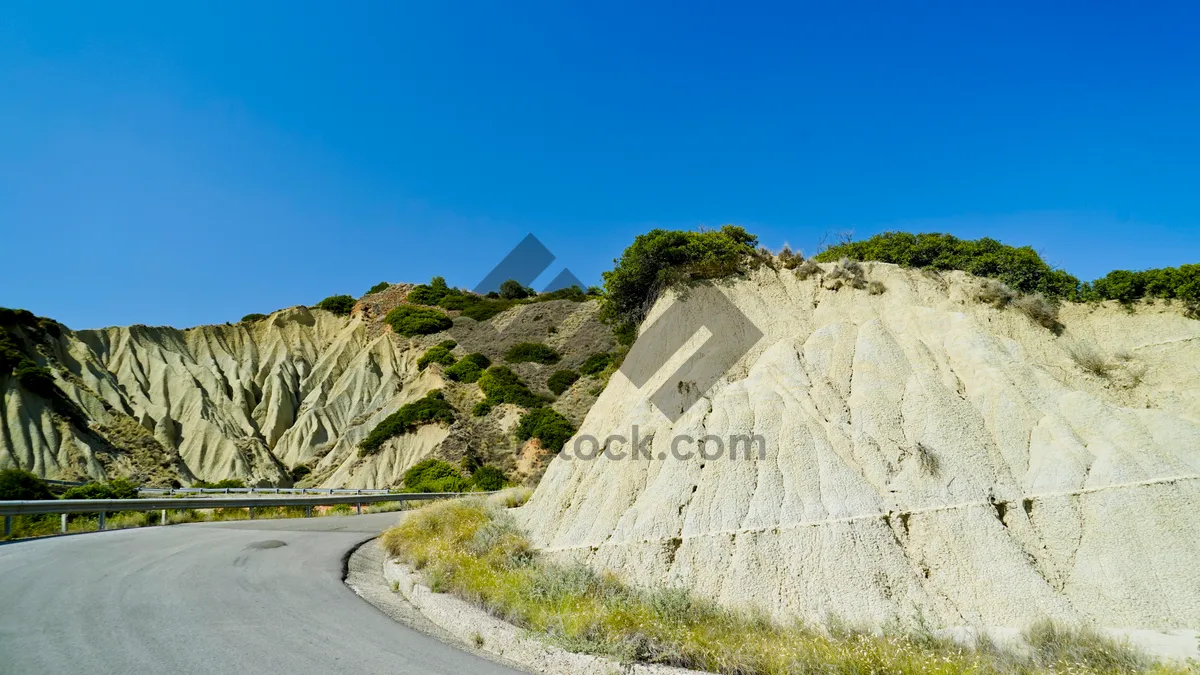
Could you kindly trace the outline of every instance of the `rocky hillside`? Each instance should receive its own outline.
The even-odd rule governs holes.
[[[558,364],[523,363],[509,364],[534,391],[554,400],[546,382],[553,371],[578,366],[587,356],[613,348],[612,332],[596,320],[597,302],[562,300],[518,304],[482,322],[448,310],[454,325],[435,334],[406,337],[396,334],[384,320],[388,312],[404,303],[412,285],[394,285],[360,299],[347,316],[299,306],[240,323],[183,329],[141,326],[73,331],[51,321],[9,311],[3,328],[17,355],[44,369],[46,387],[28,387],[16,368],[1,368],[0,467],[16,466],[49,478],[78,479],[130,476],[150,484],[189,484],[196,480],[245,479],[249,484],[292,485],[294,476],[307,485],[338,487],[387,487],[399,485],[404,469],[432,455],[457,462],[465,453],[505,469],[513,480],[535,479],[547,459],[511,435],[522,410],[506,403],[481,416],[471,416],[472,405],[483,398],[478,385],[449,381],[441,364],[417,365],[430,346],[452,339],[454,355],[479,352],[500,364],[507,349],[519,342],[542,342],[562,356]],[[432,424],[389,439],[371,455],[359,452],[359,444],[385,417],[437,388],[458,408],[451,424]],[[585,377],[559,396],[553,406],[579,422],[598,392],[595,381]]]
[[[556,458],[519,517],[540,548],[556,557],[615,571],[636,584],[685,586],[730,605],[754,604],[777,616],[823,621],[833,614],[851,622],[926,621],[936,625],[1022,627],[1044,616],[1125,628],[1200,629],[1200,578],[1194,558],[1200,535],[1200,322],[1187,318],[1181,302],[1063,304],[1056,316],[1036,298],[1014,299],[994,283],[959,272],[918,271],[881,263],[808,263],[801,267],[762,265],[744,277],[710,286],[745,314],[764,336],[694,405],[673,423],[649,400],[661,384],[684,391],[689,383],[666,381],[702,342],[688,327],[719,311],[706,293],[666,294],[651,309],[629,359],[676,354],[640,389],[617,372],[579,430],[600,440],[613,434],[651,436],[650,458]],[[672,457],[672,442],[683,437],[723,439],[726,453],[708,460],[685,438],[689,459]],[[764,438],[765,454],[730,458],[728,438],[746,433]],[[669,326],[653,325],[677,301]]]

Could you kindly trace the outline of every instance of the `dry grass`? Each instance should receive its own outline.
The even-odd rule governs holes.
[[[1080,343],[1068,348],[1068,354],[1080,368],[1100,378],[1107,378],[1118,367],[1094,347],[1085,343]]]
[[[1006,285],[996,280],[987,279],[983,281],[976,293],[976,300],[989,304],[998,309],[1004,308],[1014,300],[1018,294]]]
[[[803,255],[800,251],[793,252],[789,246],[785,245],[778,255],[779,261],[785,269],[794,270],[806,261]]]
[[[805,260],[794,269],[797,277],[802,280],[805,280],[822,272],[820,265],[810,258],[810,259]]]
[[[641,590],[629,587],[615,577],[580,566],[558,566],[541,560],[512,520],[495,502],[467,498],[423,507],[383,536],[386,551],[414,567],[435,592],[450,593],[570,651],[615,657],[625,663],[644,662],[736,675],[781,675],[787,673],[818,673],[824,675],[923,675],[1059,673],[1182,673],[1186,670],[1157,664],[1122,644],[1093,633],[1038,625],[1028,631],[1029,653],[1000,649],[988,641],[969,648],[925,629],[909,633],[896,630],[870,631],[834,624],[825,629],[799,624],[780,624],[752,611],[735,611],[695,597],[680,589]]]
[[[1062,332],[1063,326],[1058,320],[1058,313],[1059,309],[1057,304],[1047,299],[1042,294],[1034,294],[1021,295],[1013,301],[1013,305],[1020,310],[1036,323],[1058,334]]]
[[[886,292],[886,287],[881,281],[874,280],[867,283],[867,290],[872,295],[880,295]]]

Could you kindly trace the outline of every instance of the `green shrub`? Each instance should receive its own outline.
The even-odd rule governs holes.
[[[69,488],[63,495],[62,499],[138,499],[138,486],[128,480],[119,478],[106,482],[90,482],[84,485]]]
[[[397,334],[408,337],[419,335],[437,333],[448,329],[454,324],[449,316],[437,310],[409,305],[402,305],[390,311],[386,316],[384,320]]]
[[[0,470],[0,501],[19,500],[47,500],[55,498],[46,484],[37,476],[31,472],[13,468]]]
[[[1066,272],[1052,268],[1030,247],[1011,247],[993,239],[963,240],[948,234],[936,233],[913,234],[902,232],[886,232],[862,241],[849,242],[828,248],[814,258],[820,262],[834,262],[844,257],[860,261],[877,261],[911,267],[941,270],[961,270],[977,276],[997,279],[1014,289],[1026,293],[1041,293],[1048,297],[1075,297],[1079,288],[1079,280]]]
[[[578,370],[583,374],[590,376],[595,376],[600,374],[610,365],[612,358],[610,354],[604,353],[595,353],[588,356]]]
[[[505,354],[505,361],[512,363],[533,362],[548,365],[554,364],[561,360],[561,356],[553,349],[543,343],[523,342],[511,346]]]
[[[536,302],[545,302],[555,300],[566,300],[576,302],[583,302],[588,299],[588,295],[581,289],[575,285],[563,288],[554,291],[538,294],[534,300]]]
[[[521,419],[516,429],[517,439],[526,440],[537,437],[541,442],[542,447],[557,453],[574,434],[576,429],[565,417],[548,407],[531,409]]]
[[[444,461],[434,458],[429,458],[416,464],[404,472],[403,483],[408,492],[459,492],[466,491],[469,487],[469,483],[456,468]]]
[[[481,353],[473,353],[465,356],[458,362],[446,369],[445,374],[450,380],[466,383],[473,383],[479,380],[485,370],[490,364],[490,360]]]
[[[328,297],[317,303],[316,307],[341,316],[349,315],[355,303],[355,299],[348,295],[336,295]]]
[[[293,482],[297,482],[310,475],[312,471],[310,467],[304,464],[299,464],[291,468],[290,475]]]
[[[472,416],[479,417],[485,416],[492,411],[493,405],[486,401],[482,401],[473,406],[472,411]]]
[[[56,397],[58,391],[51,373],[49,369],[37,366],[34,362],[27,359],[20,363],[18,367],[13,373],[23,388],[44,398],[52,399]]]
[[[475,469],[471,475],[471,481],[475,487],[485,491],[495,491],[504,488],[507,482],[506,477],[502,471],[493,466],[486,464]]]
[[[545,402],[529,389],[512,370],[504,366],[493,366],[484,373],[478,381],[480,387],[486,397],[486,402],[493,406],[503,403],[509,403],[523,407],[531,408],[540,406]]]
[[[455,421],[454,409],[444,398],[441,390],[433,390],[424,397],[404,405],[377,425],[359,445],[361,456],[375,453],[388,439],[413,431],[422,425],[439,422],[451,424]]]
[[[445,296],[458,291],[449,288],[443,277],[434,276],[429,284],[424,284],[416,286],[410,291],[406,298],[407,303],[434,306]]]
[[[1161,268],[1138,271],[1114,270],[1104,277],[1084,286],[1080,293],[1083,300],[1116,300],[1127,304],[1146,297],[1169,299],[1180,299],[1186,301],[1200,301],[1200,264],[1189,264],[1174,268]]]
[[[603,274],[606,292],[601,317],[615,324],[639,324],[662,292],[671,286],[695,280],[722,278],[746,272],[750,261],[756,252],[757,238],[740,227],[727,225],[718,230],[694,232],[656,229],[637,237],[617,261],[614,269]]]
[[[388,282],[380,282],[373,286],[367,291],[366,295],[374,294],[385,290],[392,285]]]
[[[535,294],[533,290],[524,286],[517,281],[509,278],[500,285],[499,292],[501,298],[509,300],[518,300],[528,298]]]
[[[203,481],[197,481],[190,486],[194,488],[213,489],[241,489],[246,487],[245,482],[241,479],[226,478],[215,482]]]
[[[447,366],[451,366],[455,364],[456,360],[449,348],[445,347],[442,343],[428,349],[417,361],[418,369],[423,370],[432,363],[438,363]]]
[[[550,390],[556,395],[560,395],[579,379],[580,375],[574,371],[570,370],[559,370],[552,374],[548,380],[547,385]]]
[[[260,313],[252,313],[248,314],[241,318],[240,323],[250,323],[259,321],[268,318],[268,315]]]

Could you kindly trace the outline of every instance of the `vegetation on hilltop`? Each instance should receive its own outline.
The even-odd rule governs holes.
[[[410,305],[401,305],[392,310],[385,316],[384,320],[397,334],[407,337],[437,333],[448,329],[454,324],[449,316],[438,310]]]
[[[1040,294],[1053,300],[1090,301],[1114,300],[1128,304],[1144,298],[1154,298],[1183,301],[1190,315],[1200,319],[1200,264],[1186,264],[1178,267],[1150,269],[1141,271],[1115,270],[1090,283],[1081,283],[1079,279],[1048,264],[1030,246],[1012,247],[990,238],[966,240],[942,233],[885,232],[860,241],[845,242],[828,248],[815,257],[817,261],[832,262],[845,258],[860,261],[877,261],[909,267],[943,270],[961,270],[980,277],[995,279],[1011,289],[1024,294]],[[993,287],[986,291],[988,301],[1000,307],[1019,298],[1001,288]],[[1043,305],[1034,314],[1048,323]]]
[[[615,262],[614,270],[603,273],[605,288],[604,303],[601,316],[628,334],[629,326],[637,327],[662,292],[677,284],[698,280],[723,278],[747,271],[756,254],[757,238],[739,226],[727,225],[718,230],[682,231],[656,229],[638,236]]]
[[[340,316],[344,316],[349,315],[355,303],[355,299],[348,295],[334,295],[326,298],[317,303],[316,307],[330,312]]]
[[[1032,247],[1011,247],[993,239],[963,240],[948,234],[934,233],[913,234],[904,232],[885,232],[865,240],[848,242],[827,248],[814,258],[819,262],[835,262],[843,258],[859,261],[877,261],[905,266],[938,270],[961,270],[980,277],[993,278],[1022,293],[1041,293],[1047,297],[1070,298],[1077,293],[1080,283],[1077,278],[1046,263]]]
[[[365,295],[369,295],[374,294],[380,292],[389,288],[391,284],[388,282],[379,282],[370,288]]]

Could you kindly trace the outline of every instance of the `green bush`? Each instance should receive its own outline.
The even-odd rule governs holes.
[[[138,499],[138,486],[128,480],[119,478],[108,482],[90,482],[84,485],[70,488],[63,494],[62,499]]]
[[[414,465],[404,472],[403,483],[408,492],[461,492],[469,489],[469,483],[456,468],[444,461],[434,458],[429,458]]]
[[[493,410],[493,405],[486,401],[482,401],[473,406],[472,411],[472,416],[479,417],[485,416]]]
[[[442,343],[428,349],[417,361],[418,369],[423,370],[432,363],[438,363],[447,366],[451,366],[455,364],[456,360],[449,348],[445,347]]]
[[[509,403],[527,408],[540,407],[545,402],[529,389],[512,370],[504,366],[493,366],[484,373],[478,381],[480,387],[486,397],[486,402],[492,406],[504,403]]]
[[[444,398],[441,390],[433,390],[424,397],[404,405],[377,425],[359,445],[361,456],[375,453],[390,438],[408,433],[423,425],[438,422],[452,424],[455,420],[454,408]]]
[[[355,303],[355,299],[348,295],[336,295],[328,297],[317,303],[316,307],[341,316],[349,315]]]
[[[466,383],[473,383],[479,380],[485,370],[490,364],[490,360],[481,353],[473,353],[465,356],[459,361],[445,370],[445,374],[450,380]]]
[[[565,417],[548,407],[531,409],[521,419],[516,429],[517,439],[526,440],[537,437],[541,442],[542,447],[557,453],[574,434],[576,429]]]
[[[961,270],[977,276],[997,279],[1014,289],[1026,293],[1041,293],[1049,298],[1075,297],[1079,288],[1079,280],[1066,272],[1052,268],[1030,247],[1011,247],[993,239],[963,240],[948,234],[928,233],[885,232],[862,241],[850,242],[831,247],[814,257],[818,262],[834,262],[844,258],[861,261],[877,261],[911,267],[941,270]]]
[[[574,371],[570,370],[559,370],[552,374],[548,380],[547,385],[550,390],[556,395],[560,395],[579,379],[580,375]]]
[[[374,294],[385,290],[392,285],[388,282],[380,282],[373,286],[367,291],[366,295]]]
[[[504,488],[507,482],[506,477],[502,471],[493,466],[486,464],[475,469],[471,475],[471,481],[475,487],[485,491],[495,491]]]
[[[245,482],[241,479],[226,478],[215,482],[205,481],[196,481],[190,486],[194,488],[211,489],[241,489],[246,488]]]
[[[738,226],[726,225],[719,230],[694,232],[656,229],[637,237],[616,262],[614,269],[603,274],[606,294],[603,299],[602,318],[618,325],[639,325],[659,295],[670,286],[696,280],[722,278],[746,272],[756,251],[757,238]]]
[[[583,374],[590,376],[595,376],[600,374],[610,365],[612,358],[610,354],[604,353],[595,353],[588,356],[578,370]]]
[[[21,500],[47,500],[55,498],[46,484],[37,476],[31,472],[13,468],[0,470],[0,501]]]
[[[575,302],[583,302],[588,299],[588,295],[581,289],[577,286],[570,286],[553,291],[538,294],[534,300],[536,302],[543,302],[555,300],[567,300]]]
[[[501,284],[499,290],[499,294],[501,298],[509,300],[518,300],[528,298],[536,294],[533,290],[524,286],[517,281],[512,279],[508,279]]]
[[[293,482],[297,482],[310,475],[312,471],[310,467],[304,464],[298,464],[290,469],[290,476]]]
[[[386,316],[384,320],[397,334],[408,337],[417,335],[432,334],[449,329],[454,324],[449,316],[437,310],[409,305],[402,305],[390,311]]]
[[[268,318],[268,315],[260,313],[252,313],[248,314],[241,318],[240,323],[250,323],[259,321]]]
[[[33,361],[23,360],[13,373],[23,388],[35,394],[48,399],[55,398],[58,392],[52,375],[49,369],[37,366]]]
[[[1186,301],[1200,301],[1200,264],[1189,264],[1174,268],[1161,268],[1138,271],[1114,270],[1104,277],[1084,286],[1081,292],[1082,300],[1117,300],[1123,303],[1130,303],[1146,297],[1169,299],[1180,299]]]
[[[509,348],[505,354],[505,361],[512,363],[533,362],[548,365],[554,364],[561,360],[561,356],[554,350],[543,343],[524,342],[516,344]]]

